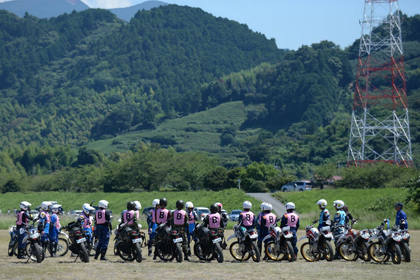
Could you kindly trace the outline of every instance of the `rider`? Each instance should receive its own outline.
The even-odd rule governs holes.
[[[58,204],[54,204],[51,208],[52,213],[51,218],[50,228],[49,231],[50,247],[51,257],[55,257],[56,255],[58,243],[58,237],[60,230],[61,232],[61,227],[60,220],[58,215],[60,211],[59,208],[62,206]]]
[[[193,237],[193,233],[195,228],[195,223],[198,222],[199,219],[197,213],[194,211],[193,210],[194,206],[192,202],[188,201],[187,203],[186,201],[186,206],[188,219],[189,221],[187,233],[188,243],[188,255],[191,256],[191,251],[190,246],[191,238]]]
[[[107,209],[109,204],[107,200],[100,200],[98,204],[99,208],[96,212],[95,217],[96,227],[95,232],[97,232],[98,238],[98,242],[96,251],[94,259],[96,260],[101,253],[101,260],[109,260],[105,257],[108,246],[110,235],[112,235],[112,230],[111,217],[110,213]]]
[[[44,250],[49,247],[49,237],[50,219],[50,215],[49,213],[52,203],[48,202],[49,201],[45,201],[41,203],[40,208],[39,221],[38,228],[41,233],[42,237],[41,236],[42,245]]]
[[[89,246],[88,251],[89,255],[92,255],[90,251],[92,247],[93,236],[92,227],[93,221],[93,217],[90,215],[95,209],[87,203],[84,203],[82,207],[83,211],[80,215],[79,214],[78,220],[82,225],[84,231],[87,237],[88,242]]]
[[[227,215],[224,213],[222,213],[222,207],[223,207],[222,203],[218,202],[216,202],[216,206],[217,205],[219,210],[218,211],[221,217],[221,227],[223,230],[220,235],[221,235],[222,241],[223,239],[222,249],[226,249],[227,248],[227,244],[224,235],[224,229],[226,228],[228,221]]]
[[[166,209],[167,203],[167,199],[165,198],[161,198],[159,202],[160,208],[156,210],[156,223],[159,227],[159,225],[165,223],[170,220],[171,216],[170,210]],[[157,254],[156,247],[155,250],[153,260],[156,260]],[[160,236],[155,236],[155,244],[158,240],[159,241]]]
[[[123,223],[127,223],[127,226],[133,229],[138,229],[137,217],[136,210],[136,205],[133,201],[129,201],[127,204],[127,210],[122,212],[121,216],[121,220]]]
[[[322,210],[320,214],[319,222],[318,226],[318,230],[325,226],[329,226],[331,225],[330,214],[328,210],[327,208],[326,210],[327,202],[325,199],[320,199],[316,204],[318,205],[320,210]]]
[[[344,205],[345,205],[343,201],[341,200],[337,200],[333,202],[333,205],[337,211],[337,212],[334,216],[334,223],[335,225],[333,235],[334,233],[334,239],[336,251],[334,258],[337,259],[341,256],[338,252],[338,247],[337,242],[340,236],[344,234],[344,227],[346,224],[346,213],[343,209]]]
[[[294,213],[295,208],[295,204],[293,202],[289,202],[285,204],[287,213],[283,215],[282,220],[281,218],[281,223],[280,227],[282,228],[286,226],[289,226],[291,231],[293,235],[293,238],[291,242],[293,247],[294,247],[295,257],[297,257],[298,249],[296,245],[297,241],[297,237],[296,233],[300,226],[299,217],[296,213]]]
[[[277,220],[276,221],[277,218],[275,214],[271,213],[272,209],[272,205],[270,203],[264,202],[261,204],[261,208],[262,212],[258,215],[257,222],[257,229],[259,234],[258,239],[258,246],[261,253],[262,251],[262,240],[263,240],[265,236],[269,234],[269,227],[276,224]],[[264,260],[268,259],[267,258],[267,255],[265,255]],[[265,241],[268,242],[269,239]]]
[[[33,220],[29,213],[31,204],[30,203],[26,201],[22,201],[20,204],[20,208],[21,210],[16,213],[16,228],[18,236],[18,253],[17,258],[20,259],[27,259],[24,255],[24,250],[26,243],[27,242],[23,243],[23,239],[27,236],[27,233],[25,229],[28,220]]]
[[[249,230],[255,228],[256,224],[256,218],[254,213],[249,210],[252,208],[252,203],[249,201],[244,201],[243,203],[243,207],[244,211],[240,213],[240,214],[238,218],[238,223],[239,227],[241,224],[245,229]],[[242,236],[243,239],[245,237],[241,234],[243,234],[240,230],[240,233]]]
[[[396,219],[395,224],[396,225],[400,227],[400,229],[408,229],[408,226],[407,217],[405,213],[402,209],[403,207],[403,203],[399,202],[393,205],[395,205],[395,210],[397,211],[396,215]]]
[[[210,207],[210,211],[211,213],[207,215],[204,219],[204,226],[205,226],[211,229],[216,229],[221,228],[221,217],[219,212],[219,206],[216,204],[212,204]]]
[[[182,232],[183,244],[184,259],[188,261],[189,261],[188,254],[187,244],[187,240],[185,234],[185,230],[183,229],[187,229],[187,233],[189,233],[188,226],[188,218],[187,214],[185,210],[183,210],[184,206],[184,202],[182,200],[178,200],[177,202],[176,200],[176,208],[178,209],[173,212],[173,218],[171,221],[173,228],[178,230]]]
[[[153,208],[149,210],[148,216],[147,219],[149,239],[148,246],[148,255],[151,256],[152,252],[152,248],[155,236],[156,236],[156,231],[155,231],[157,227],[156,216],[157,209],[160,209],[160,204],[159,206],[160,200],[158,199],[154,199],[153,202]]]

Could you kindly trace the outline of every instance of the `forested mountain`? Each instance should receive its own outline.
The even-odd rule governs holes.
[[[0,3],[0,10],[6,10],[20,17],[24,17],[25,13],[28,13],[39,18],[45,18],[56,17],[65,13],[70,14],[73,10],[78,11],[82,11],[90,8],[86,4],[79,0],[14,0],[9,2]]]
[[[0,82],[2,119],[1,124],[1,143],[3,147],[12,144],[36,142],[40,143],[81,145],[92,139],[105,138],[126,131],[131,127],[152,128],[162,119],[175,117],[198,111],[203,102],[198,89],[202,84],[229,73],[251,68],[263,62],[278,63],[284,55],[284,51],[277,49],[275,41],[266,39],[264,35],[253,32],[246,26],[230,20],[214,17],[200,9],[170,5],[147,11],[139,11],[129,24],[124,24],[109,11],[101,10],[87,10],[79,13],[75,12],[47,20],[28,16],[21,19],[5,11],[0,11]]]

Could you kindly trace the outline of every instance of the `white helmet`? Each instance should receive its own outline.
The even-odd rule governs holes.
[[[251,209],[252,207],[252,203],[249,201],[244,201],[243,204],[243,209]]]
[[[293,209],[294,211],[295,207],[295,204],[293,202],[289,202],[284,206],[286,206],[286,210]]]
[[[267,210],[271,211],[272,209],[272,204],[271,203],[267,203],[265,209],[266,210]]]
[[[338,208],[336,209],[342,209],[344,206],[345,205],[343,201],[341,200],[337,200],[333,202],[333,206],[336,207]]]
[[[48,206],[49,208],[52,204],[51,202],[45,201],[41,203],[40,208],[46,211],[48,211]]]
[[[22,201],[20,204],[20,207],[21,209],[26,211],[31,205],[30,203],[26,201]]]
[[[55,204],[51,207],[51,211],[54,213],[58,213],[59,212],[59,208],[63,205],[57,204]]]
[[[100,200],[98,204],[98,205],[100,208],[104,208],[107,209],[109,202],[105,200]]]
[[[190,201],[188,201],[188,203],[187,201],[185,205],[186,209],[191,208],[195,207],[194,206],[192,202]]]
[[[140,202],[138,201],[134,201],[136,210],[140,210],[142,207]]]
[[[223,206],[221,202],[216,202],[215,204],[218,206],[220,211],[221,211]]]
[[[93,211],[96,209],[90,206],[90,204],[86,203],[85,203],[82,208],[83,208],[83,212],[87,215],[92,211]]]
[[[264,209],[267,203],[266,202],[262,202],[260,206],[261,210],[264,211]]]
[[[153,202],[153,207],[155,207],[160,204],[160,199],[154,199]]]
[[[321,199],[315,204],[322,206],[320,207],[325,208],[327,205],[327,201],[325,199]]]

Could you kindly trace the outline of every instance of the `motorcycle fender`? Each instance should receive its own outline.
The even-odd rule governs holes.
[[[299,242],[303,239],[307,238],[306,234],[305,236],[303,236],[296,242]]]
[[[236,236],[235,232],[234,234],[230,236],[227,240],[228,241],[232,238],[236,237]]]
[[[26,235],[22,241],[23,244],[26,243],[29,238],[29,235]]]
[[[59,235],[64,235],[66,239],[69,239],[69,237],[66,233],[62,232],[60,232]]]
[[[266,235],[262,241],[263,242],[268,239],[273,237],[271,235],[267,235],[267,237]]]

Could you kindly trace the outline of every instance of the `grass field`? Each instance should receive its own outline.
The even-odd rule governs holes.
[[[323,190],[315,189],[311,191],[299,192],[278,192],[272,195],[285,203],[291,201],[296,204],[296,211],[300,213],[301,223],[305,225],[314,220],[319,218],[320,211],[316,203],[320,199],[326,199],[328,203],[327,207],[333,217],[336,211],[333,206],[333,201],[338,199],[343,200],[348,207],[353,216],[360,219],[354,228],[373,228],[380,224],[384,218],[389,218],[392,224],[395,223],[396,212],[394,207],[394,203],[399,202],[404,202],[407,196],[407,190],[394,188],[385,188],[383,189],[327,189]],[[410,229],[420,229],[420,214],[415,210],[415,206],[412,203],[405,206],[404,210],[407,215]]]
[[[226,262],[220,264],[214,261],[209,263],[200,262],[195,256],[191,257],[191,262],[178,263],[174,262],[165,263],[161,261],[154,261],[149,257],[141,263],[125,263],[117,256],[108,253],[109,261],[100,261],[91,259],[90,263],[73,262],[75,258],[70,258],[69,254],[61,258],[47,258],[40,264],[19,260],[15,257],[7,257],[7,248],[9,236],[7,231],[0,229],[0,248],[3,248],[3,252],[0,256],[0,279],[125,279],[247,279],[375,279],[417,279],[420,272],[420,231],[410,231],[411,236],[412,262],[395,265],[391,263],[379,264],[372,262],[366,263],[362,261],[348,262],[341,260],[331,262],[321,261],[314,263],[306,262],[299,253],[297,261],[293,263],[265,261],[258,263],[250,261],[243,263],[234,261],[228,250],[223,251]],[[302,230],[298,232],[298,237],[304,234]],[[227,231],[226,236],[230,235],[233,231]],[[299,248],[303,241],[297,244]],[[110,242],[112,248],[114,242]]]

